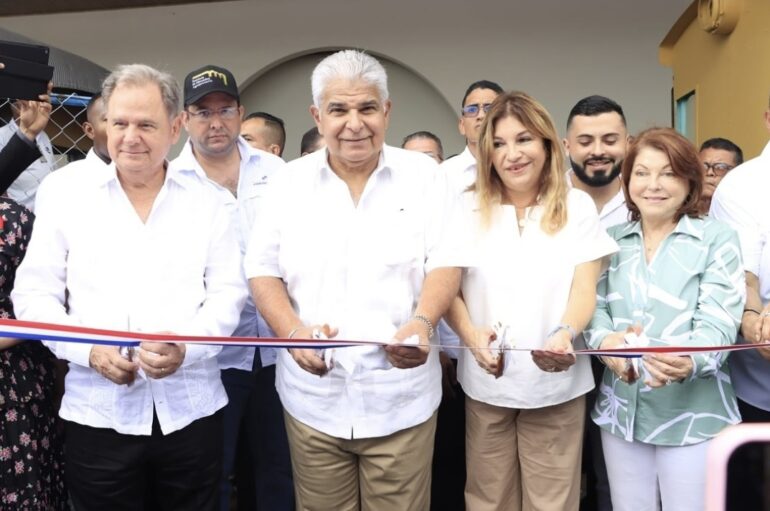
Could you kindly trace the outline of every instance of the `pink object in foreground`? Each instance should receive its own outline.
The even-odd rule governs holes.
[[[727,469],[729,459],[734,450],[746,443],[760,441],[770,442],[770,423],[757,423],[755,424],[740,424],[726,428],[712,441],[708,451],[707,460],[705,511],[725,511],[727,479]]]

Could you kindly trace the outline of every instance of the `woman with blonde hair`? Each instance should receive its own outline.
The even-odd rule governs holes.
[[[575,334],[584,328],[592,316],[602,259],[618,249],[600,226],[595,204],[587,194],[566,186],[561,145],[551,117],[541,104],[522,92],[502,94],[493,103],[482,128],[478,174],[475,185],[461,197],[462,222],[471,240],[460,296],[455,299],[448,316],[450,323],[468,348],[460,358],[458,376],[466,395],[466,459],[467,463],[466,506],[471,511],[502,510],[578,510],[579,503],[580,462],[585,410],[584,395],[594,386],[588,359],[572,355]],[[499,351],[494,343],[531,351]]]

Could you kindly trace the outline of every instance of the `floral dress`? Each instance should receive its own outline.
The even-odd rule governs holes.
[[[0,351],[0,510],[67,510],[63,474],[63,446],[59,431],[53,399],[55,359],[40,342],[27,341]],[[0,318],[14,318],[10,294],[13,287],[16,269],[24,256],[32,229],[33,215],[26,208],[7,198],[0,198]]]

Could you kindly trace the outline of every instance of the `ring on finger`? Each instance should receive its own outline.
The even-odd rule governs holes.
[[[766,317],[770,316],[770,311],[765,311],[763,312],[762,312],[760,316],[762,317]]]
[[[672,379],[670,377],[668,378],[667,379],[665,383],[666,385],[670,385],[672,383]]]

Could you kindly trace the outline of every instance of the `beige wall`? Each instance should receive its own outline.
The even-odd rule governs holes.
[[[689,0],[615,0],[584,0],[572,2],[561,0],[448,0],[436,1],[390,0],[386,2],[338,0],[245,0],[209,4],[5,18],[0,19],[0,26],[76,53],[108,68],[120,63],[140,61],[167,69],[181,79],[187,71],[211,62],[230,68],[240,82],[247,85],[284,62],[303,55],[332,48],[359,47],[388,58],[416,75],[438,94],[436,104],[445,104],[455,111],[469,82],[483,78],[497,81],[507,88],[527,91],[543,102],[553,114],[560,130],[574,101],[593,92],[610,96],[624,105],[632,132],[654,124],[670,125],[671,71],[657,63],[657,46]],[[444,121],[445,114],[423,116],[424,94],[398,94],[397,120],[418,130],[426,124],[447,123],[440,130],[451,133],[458,120]],[[284,115],[289,126],[307,126],[309,115]],[[293,99],[301,112],[309,103],[309,82],[303,94]],[[281,84],[300,92],[303,84]],[[447,153],[461,149],[448,143]],[[263,104],[269,112],[273,105]],[[403,133],[391,133],[397,139]]]
[[[742,0],[736,4],[741,8],[739,20],[733,32],[727,36],[710,34],[702,29],[697,18],[689,21],[675,40],[662,45],[662,60],[669,60],[673,70],[675,99],[696,90],[696,142],[701,143],[706,139],[718,136],[730,139],[741,146],[747,159],[756,156],[768,142],[768,133],[764,126],[763,113],[768,107],[768,97],[770,87],[770,0]]]

